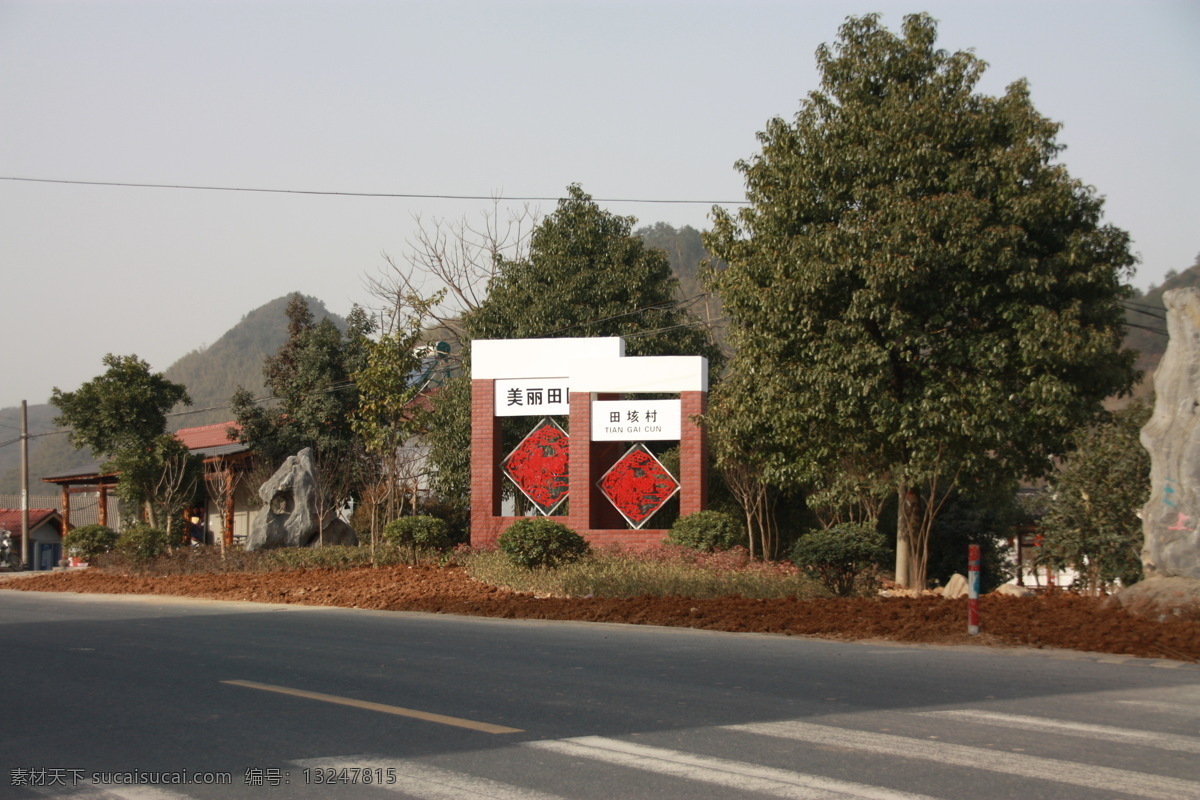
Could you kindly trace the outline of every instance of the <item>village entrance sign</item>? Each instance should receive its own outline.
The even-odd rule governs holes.
[[[692,420],[707,410],[707,359],[697,356],[625,356],[623,338],[476,340],[472,343],[472,432],[471,545],[492,544],[517,517],[502,515],[502,483],[508,479],[539,512],[571,527],[594,544],[650,545],[662,541],[667,531],[645,527],[664,503],[678,492],[681,516],[704,509],[707,497],[707,440],[703,426]],[[679,441],[681,474],[673,477],[644,443],[648,441]],[[509,452],[504,452],[505,422],[520,424],[521,442]],[[552,418],[568,417],[567,430]]]

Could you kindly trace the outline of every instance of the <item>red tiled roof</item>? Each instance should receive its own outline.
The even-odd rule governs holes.
[[[214,447],[236,443],[237,439],[228,437],[227,431],[232,428],[240,430],[240,426],[235,422],[231,421],[198,427],[181,429],[175,432],[175,436],[191,450]]]
[[[22,529],[22,511],[18,509],[0,509],[0,529],[7,529],[12,533],[19,536]],[[58,513],[55,509],[31,509],[29,511],[29,527],[31,531],[39,525]]]

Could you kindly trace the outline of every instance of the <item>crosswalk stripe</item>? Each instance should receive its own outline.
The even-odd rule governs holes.
[[[1159,749],[1193,753],[1200,753],[1200,738],[1099,725],[1048,719],[1043,718],[973,710],[947,710],[931,712],[920,712],[918,716],[945,718],[1025,730],[1042,730],[1094,739],[1155,747]]]
[[[1117,700],[1116,703],[1144,707],[1191,718],[1200,717],[1200,701],[1189,704],[1185,702],[1174,702],[1135,700]]]
[[[902,758],[918,759],[1036,779],[1045,780],[1163,800],[1177,800],[1183,797],[1200,797],[1200,783],[1150,774],[962,745],[792,721],[724,726],[722,729],[841,747]]]
[[[479,798],[490,800],[564,800],[560,797],[492,780],[446,770],[406,760],[393,760],[364,755],[347,757],[307,759],[290,762],[303,768],[340,770],[344,768],[360,768],[372,770],[395,770],[396,783],[377,782],[370,785],[376,788],[402,793],[429,800],[471,800]]]
[[[862,798],[872,800],[929,800],[926,796],[757,765],[720,758],[703,756],[600,737],[591,736],[559,740],[548,740],[524,743],[520,746],[596,760],[660,774],[796,800],[845,800],[849,798]]]

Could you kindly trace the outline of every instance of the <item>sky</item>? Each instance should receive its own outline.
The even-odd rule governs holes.
[[[990,65],[977,89],[993,96],[1025,77],[1038,112],[1061,124],[1062,164],[1106,199],[1104,220],[1129,232],[1142,262],[1132,283],[1143,289],[1192,264],[1200,251],[1200,48],[1200,4],[1190,0],[1119,2],[840,2],[551,0],[0,0],[0,263],[6,333],[0,354],[0,408],[47,401],[54,386],[69,391],[102,372],[105,353],[136,354],[160,371],[191,350],[211,344],[248,312],[293,290],[317,297],[343,316],[354,304],[379,305],[366,286],[392,258],[402,263],[419,229],[438,220],[480,222],[499,198],[532,197],[543,215],[576,182],[610,212],[706,230],[712,206],[744,200],[744,184],[733,163],[758,153],[757,134],[773,116],[791,119],[818,82],[814,53],[849,15],[880,12],[884,26],[897,31],[905,14],[926,10],[939,20],[939,47],[972,51]],[[10,179],[412,195],[406,198],[45,183]]]

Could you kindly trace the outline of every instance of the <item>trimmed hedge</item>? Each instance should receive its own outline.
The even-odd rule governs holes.
[[[135,563],[144,564],[167,552],[171,544],[168,532],[139,523],[128,528],[120,533],[114,549]]]
[[[512,563],[525,568],[551,568],[578,560],[591,550],[584,538],[566,525],[541,517],[530,517],[516,521],[499,536],[498,547]]]
[[[95,524],[78,527],[68,532],[63,540],[64,550],[70,556],[89,562],[101,554],[113,550],[119,540],[119,534],[107,526]]]
[[[854,593],[858,577],[878,564],[886,555],[887,549],[884,537],[871,526],[861,523],[844,523],[825,530],[810,531],[797,540],[790,551],[790,560],[822,583],[829,591],[838,596],[849,596]]]
[[[704,510],[679,518],[672,527],[668,535],[668,542],[706,552],[729,550],[745,543],[745,536],[740,525],[736,519],[727,513],[711,510]]]
[[[384,540],[406,554],[408,563],[416,563],[420,553],[424,551],[445,549],[451,545],[448,524],[442,519],[431,516],[410,516],[393,520],[386,525],[383,531]]]

